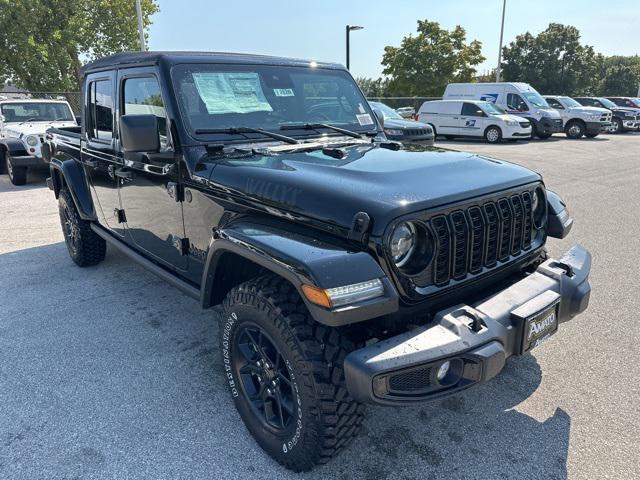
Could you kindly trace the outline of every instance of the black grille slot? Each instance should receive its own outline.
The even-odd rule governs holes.
[[[457,280],[462,279],[466,276],[468,268],[467,265],[468,250],[469,252],[468,239],[469,239],[468,230],[465,214],[461,211],[455,211],[450,216],[452,224],[454,245],[453,248],[453,277]]]
[[[513,211],[513,219],[514,227],[512,243],[512,249],[511,251],[512,255],[517,255],[522,249],[523,230],[524,222],[524,210],[522,200],[518,194],[511,197],[511,203]]]
[[[432,218],[431,222],[437,242],[437,251],[435,255],[435,266],[434,279],[436,284],[439,285],[443,284],[449,281],[450,277],[450,251],[451,245],[450,238],[450,234],[447,223],[446,217],[442,216]]]
[[[483,216],[482,211],[479,207],[475,206],[468,209],[469,223],[471,234],[471,252],[469,269],[472,274],[481,271],[483,264],[483,260],[485,236],[485,222]]]
[[[523,203],[524,209],[524,223],[523,232],[524,230],[523,239],[523,246],[526,250],[531,247],[532,235],[532,203],[531,194],[528,192],[524,192],[522,196]]]
[[[508,258],[511,251],[511,242],[513,225],[511,207],[509,201],[504,198],[498,201],[498,210],[502,227],[500,235],[498,254],[498,259],[502,261],[506,260]]]
[[[389,378],[389,387],[391,391],[398,392],[412,392],[422,390],[430,386],[430,381],[431,367],[423,367],[406,372],[394,375]]]
[[[487,217],[487,241],[485,265],[488,267],[494,266],[497,262],[499,246],[500,220],[497,209],[494,203],[489,203],[484,205],[484,210]]]

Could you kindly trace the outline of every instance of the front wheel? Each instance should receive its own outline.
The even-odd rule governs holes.
[[[623,125],[621,120],[616,118],[614,118],[612,124],[611,134],[612,133],[621,133],[623,130]]]
[[[502,138],[502,134],[501,129],[495,126],[490,126],[485,132],[485,138],[488,143],[499,143]]]
[[[223,303],[224,317],[221,338],[224,373],[237,409],[247,428],[261,447],[279,463],[295,471],[305,471],[320,463],[324,463],[343,449],[359,432],[363,417],[363,407],[350,397],[345,385],[343,362],[346,354],[354,348],[351,342],[336,330],[319,324],[312,319],[297,292],[289,283],[274,275],[267,275],[247,282],[231,290]]]
[[[20,186],[25,185],[27,178],[27,168],[14,166],[10,155],[7,152],[5,155],[5,167],[10,180],[13,185]]]
[[[571,139],[580,139],[585,133],[585,129],[584,124],[580,121],[572,121],[567,124],[565,130],[566,136]]]
[[[66,245],[69,253],[73,261],[79,266],[83,267],[95,265],[99,263],[105,258],[106,250],[106,242],[91,229],[90,222],[82,219],[79,214],[70,193],[67,189],[61,189],[59,196],[59,214]]]

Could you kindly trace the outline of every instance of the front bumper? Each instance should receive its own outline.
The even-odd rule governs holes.
[[[24,156],[11,156],[11,162],[14,167],[28,167],[32,168],[37,167],[45,167],[48,165],[43,158],[36,156],[26,155]]]
[[[586,133],[591,134],[597,134],[609,131],[611,126],[611,122],[593,121],[595,122],[585,122],[586,128]]]
[[[502,291],[474,305],[460,305],[437,313],[432,323],[351,352],[345,359],[344,366],[347,388],[357,401],[389,405],[408,404],[443,397],[491,379],[501,371],[508,356],[524,354],[529,346],[524,340],[525,323],[541,312],[550,312],[553,308],[559,325],[587,309],[591,289],[588,277],[591,266],[591,254],[581,246],[574,246],[559,260],[550,259],[541,264],[536,271]],[[450,362],[450,373],[440,382],[436,376],[437,368],[446,361]]]

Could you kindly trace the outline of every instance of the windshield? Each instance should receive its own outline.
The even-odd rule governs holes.
[[[615,108],[617,107],[615,103],[605,98],[599,97],[596,99],[605,107],[611,109],[611,108]]]
[[[506,111],[499,106],[494,104],[490,102],[481,102],[478,104],[483,110],[483,111],[489,115],[499,115],[506,114]]]
[[[300,129],[287,130],[287,135],[306,135],[319,133],[302,128],[305,124],[327,124],[358,132],[375,131],[376,126],[371,109],[350,75],[346,71],[320,68],[258,65],[183,64],[172,68],[172,75],[175,92],[186,126],[194,136],[225,139],[238,134],[231,131],[226,134],[218,130],[245,128],[261,129],[278,132],[288,125],[301,125]]]
[[[570,108],[581,107],[582,105],[578,102],[572,98],[568,97],[562,97],[562,100],[566,107]]]
[[[369,102],[371,107],[377,109],[381,111],[385,119],[399,119],[403,120],[403,117],[395,110],[385,104],[378,102]]]
[[[545,99],[535,92],[523,92],[522,95],[527,99],[529,103],[538,108],[542,108],[551,109]]]
[[[40,102],[25,102],[17,103],[12,103],[1,104],[0,108],[6,122],[45,121],[49,122],[54,121],[73,121],[74,117],[68,105],[64,103]]]
[[[631,101],[635,106],[640,108],[640,98],[631,98]]]

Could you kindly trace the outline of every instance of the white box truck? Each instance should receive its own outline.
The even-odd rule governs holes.
[[[520,116],[530,121],[532,126],[532,135],[544,139],[548,138],[554,133],[563,132],[563,123],[560,114],[549,106],[545,99],[532,87],[528,83],[514,82],[503,82],[499,83],[452,83],[447,86],[443,96],[444,100],[481,100],[493,103],[500,106],[508,113]]]

